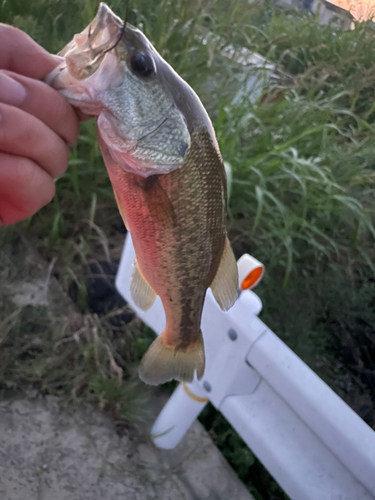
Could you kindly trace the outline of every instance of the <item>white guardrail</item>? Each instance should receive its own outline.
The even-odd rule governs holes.
[[[258,296],[250,290],[243,290],[236,304],[227,312],[222,312],[208,289],[202,319],[202,330],[205,344],[206,368],[203,378],[190,384],[180,384],[161,412],[152,429],[153,439],[157,447],[171,449],[177,445],[209,400],[221,412],[292,500],[375,500],[375,432],[257,317],[263,306]],[[159,297],[148,312],[140,311],[131,300],[129,288],[135,254],[130,235],[127,235],[115,286],[140,318],[159,335],[165,326],[164,311]],[[241,279],[251,270],[252,261],[243,256],[238,262]]]

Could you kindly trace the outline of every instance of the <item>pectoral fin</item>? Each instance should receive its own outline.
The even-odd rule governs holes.
[[[156,298],[156,294],[144,277],[139,269],[139,268],[137,263],[135,259],[133,271],[131,279],[130,290],[131,296],[134,302],[141,310],[146,311],[152,306]]]
[[[114,189],[114,194],[117,205],[121,216],[123,220],[124,224],[127,230],[127,225],[125,212],[124,210],[121,202],[120,199],[115,190]]]
[[[173,206],[167,194],[159,182],[158,176],[154,175],[149,177],[144,181],[142,186],[145,203],[150,213],[163,227],[170,227],[176,224],[176,217]]]
[[[226,240],[222,256],[217,273],[210,287],[215,299],[222,310],[226,311],[230,309],[238,297],[238,270],[236,261],[228,238]]]

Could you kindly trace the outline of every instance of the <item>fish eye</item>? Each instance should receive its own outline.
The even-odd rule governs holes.
[[[132,56],[130,62],[131,68],[135,74],[145,77],[151,76],[152,74],[156,73],[156,68],[154,62],[152,58],[149,54],[142,52],[138,52]]]

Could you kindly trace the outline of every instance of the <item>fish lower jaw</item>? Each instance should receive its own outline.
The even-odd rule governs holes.
[[[87,103],[84,96],[80,95],[78,98],[77,94],[73,92],[68,89],[60,89],[56,88],[68,101],[72,106],[80,109],[84,113],[88,115],[95,116],[99,116],[102,111],[102,105],[93,102],[89,96],[87,96]]]

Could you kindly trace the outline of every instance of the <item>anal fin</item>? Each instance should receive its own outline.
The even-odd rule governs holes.
[[[228,238],[226,238],[223,254],[215,277],[210,287],[215,299],[222,310],[226,311],[230,309],[235,302],[238,296],[238,270],[236,261]]]
[[[131,296],[134,302],[141,310],[146,311],[152,306],[156,298],[156,294],[144,277],[139,269],[139,268],[137,263],[135,259],[131,281],[130,286],[130,290]]]

